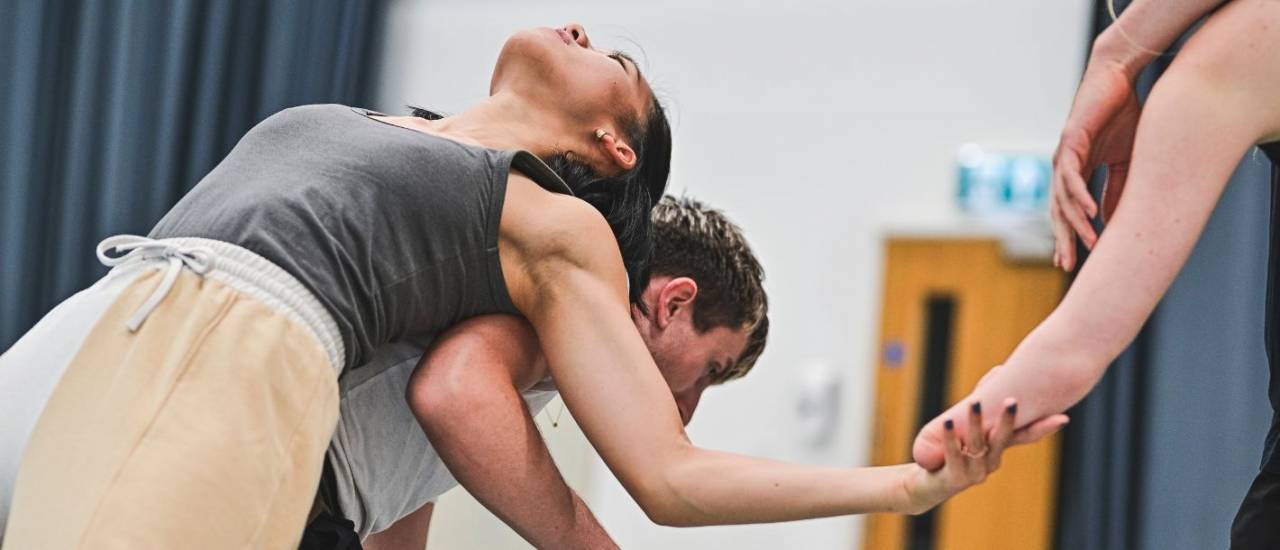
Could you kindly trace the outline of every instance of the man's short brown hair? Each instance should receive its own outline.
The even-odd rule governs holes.
[[[721,383],[743,376],[752,368],[765,347],[769,328],[767,295],[763,288],[763,269],[740,229],[720,211],[690,197],[674,197],[669,195],[663,197],[653,211],[654,250],[650,274],[676,277],[687,276],[696,281],[699,291],[694,303],[693,318],[694,328],[701,333],[717,327],[751,330],[743,353],[732,369],[722,374],[714,383]]]

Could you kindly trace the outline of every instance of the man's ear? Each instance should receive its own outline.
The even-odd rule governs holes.
[[[693,304],[698,292],[697,282],[688,277],[675,277],[666,282],[659,293],[655,315],[658,328],[664,329],[677,317],[682,314],[692,315]]]
[[[632,148],[622,140],[616,139],[614,135],[605,131],[602,134],[598,142],[603,149],[606,157],[615,166],[620,170],[625,172],[633,169],[636,165],[637,161],[636,154]]]

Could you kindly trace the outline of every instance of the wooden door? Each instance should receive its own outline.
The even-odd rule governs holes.
[[[1047,263],[1016,263],[1003,258],[998,244],[993,240],[965,239],[890,239],[887,244],[872,459],[875,466],[910,462],[910,446],[921,423],[921,403],[930,397],[924,385],[926,361],[936,368],[943,364],[945,383],[933,389],[948,406],[965,397],[988,370],[1004,361],[1023,337],[1051,312],[1062,296],[1065,278]],[[880,514],[868,518],[865,545],[866,550],[932,549],[937,550],[1023,550],[1050,549],[1052,540],[1060,441],[1056,437],[1006,452],[1002,468],[984,484],[964,492],[937,509],[932,519]],[[932,544],[921,539],[911,543],[911,533],[932,533]]]

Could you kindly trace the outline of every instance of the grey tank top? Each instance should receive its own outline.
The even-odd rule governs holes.
[[[369,111],[341,105],[312,105],[287,109],[269,117],[247,132],[231,152],[162,218],[149,235],[154,238],[201,237],[233,243],[254,252],[281,267],[306,286],[334,317],[344,341],[346,371],[366,362],[374,347],[394,340],[423,338],[468,317],[491,313],[516,313],[501,272],[497,247],[499,226],[509,170],[516,169],[550,190],[567,193],[570,189],[542,162],[527,152],[478,148],[374,119]]]
[[[424,350],[418,345],[396,342],[375,349],[369,364],[352,372],[340,382],[341,401],[339,421],[325,458],[332,476],[332,488],[321,490],[319,497],[331,511],[352,521],[361,538],[383,530],[454,487],[458,484],[431,445],[407,404],[405,394],[409,379]],[[549,378],[522,394],[530,413],[536,415],[557,393]]]

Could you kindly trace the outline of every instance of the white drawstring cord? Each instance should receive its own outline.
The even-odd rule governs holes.
[[[215,253],[205,247],[180,247],[145,237],[133,235],[116,235],[105,239],[99,243],[96,254],[103,265],[113,267],[133,260],[166,259],[169,265],[159,286],[126,323],[129,332],[136,332],[140,326],[169,293],[184,265],[202,277],[214,268]],[[121,256],[111,256],[106,253],[113,249],[121,253]]]

